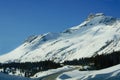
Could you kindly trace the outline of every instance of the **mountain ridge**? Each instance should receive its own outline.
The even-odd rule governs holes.
[[[120,47],[120,20],[117,18],[112,17],[110,16],[106,16],[102,13],[99,13],[95,14],[90,14],[86,20],[84,22],[77,26],[67,29],[61,33],[48,33],[40,35],[36,35],[28,37],[24,42],[24,43],[17,48],[10,52],[4,55],[0,56],[0,62],[32,62],[48,60],[52,60],[58,62],[62,62],[66,60],[70,60],[77,59],[84,57],[89,57],[93,56],[97,54],[110,53],[113,51],[118,51],[120,50],[119,45]]]

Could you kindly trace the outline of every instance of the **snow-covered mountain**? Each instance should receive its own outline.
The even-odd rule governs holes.
[[[98,14],[93,14],[89,15],[87,19],[82,23],[79,25],[68,29],[60,33],[46,33],[46,34],[30,36],[28,39],[26,39],[24,43],[17,48],[10,52],[4,55],[0,56],[0,62],[9,62],[13,61],[18,62],[31,62],[49,60],[53,60],[59,62],[61,62],[67,60],[78,59],[84,57],[89,57],[93,56],[97,54],[110,53],[114,51],[119,51],[120,49],[120,19],[109,16],[106,16],[102,13],[96,13]]]

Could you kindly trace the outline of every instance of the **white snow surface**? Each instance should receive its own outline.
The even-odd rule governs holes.
[[[51,69],[46,71],[42,71],[37,73],[32,77],[30,78],[33,78],[40,77],[38,78],[42,77],[47,76],[51,74],[57,73],[63,71],[65,71],[73,69],[73,67],[67,66],[63,66],[65,67],[55,69]]]
[[[0,80],[31,80],[33,79],[23,77],[17,76],[13,76],[1,73],[0,74]]]
[[[89,57],[93,56],[97,54],[110,53],[114,51],[119,51],[120,49],[120,21],[119,19],[108,16],[106,16],[101,13],[100,14],[96,14],[88,17],[89,18],[79,25],[68,29],[61,33],[50,33],[50,32],[45,34],[32,36],[27,39],[24,43],[12,51],[3,55],[0,56],[0,62],[4,63],[5,62],[32,62],[48,60],[53,60],[57,62],[62,62],[66,60],[70,60],[77,59],[84,57]]]
[[[57,80],[120,80],[120,64],[118,65],[108,68],[100,70],[92,71],[79,71],[77,70],[66,72],[57,77]]]

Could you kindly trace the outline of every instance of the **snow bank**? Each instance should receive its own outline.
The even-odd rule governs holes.
[[[25,77],[13,76],[1,73],[0,74],[0,80],[31,80],[33,79],[25,78]]]
[[[73,68],[69,66],[64,66],[64,67],[56,69],[51,69],[47,71],[40,72],[36,73],[33,77],[30,78],[42,77],[45,76],[59,72],[69,70]]]
[[[57,80],[120,80],[120,64],[109,68],[108,68],[100,70],[92,71],[80,71],[76,70],[68,72],[66,72],[64,73],[59,76],[58,76]]]

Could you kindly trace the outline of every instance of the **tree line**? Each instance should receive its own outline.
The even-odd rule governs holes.
[[[105,54],[97,55],[93,57],[88,58],[88,57],[85,58],[75,59],[71,61],[66,61],[62,63],[65,65],[83,65],[81,66],[88,65],[94,67],[94,69],[101,69],[113,66],[115,65],[120,64],[120,51],[119,51],[114,52],[113,50],[113,52],[109,54]]]
[[[2,64],[1,62],[0,67],[2,70],[3,68],[3,73],[10,73],[7,71],[13,71],[13,72],[17,69],[21,71],[21,73],[25,73],[25,77],[29,77],[34,75],[36,73],[41,71],[45,71],[49,69],[55,69],[60,67],[62,66],[58,63],[53,62],[53,61],[48,60],[46,61],[34,62],[30,62],[18,63],[14,62],[10,63],[6,63]]]

